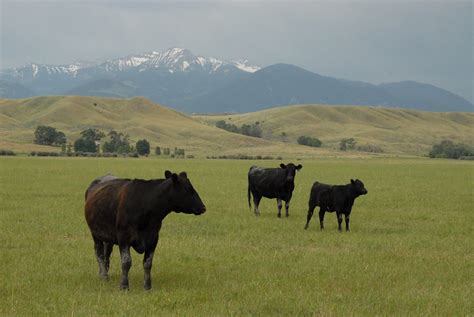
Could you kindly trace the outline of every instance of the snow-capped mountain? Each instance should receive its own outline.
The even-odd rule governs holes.
[[[45,65],[33,63],[20,67],[0,71],[0,98],[20,98],[47,95],[71,95],[121,97],[143,96],[159,103],[189,112],[229,112],[252,111],[270,107],[303,103],[393,106],[435,111],[474,111],[474,105],[461,97],[440,88],[410,81],[378,85],[323,76],[289,64],[275,64],[262,68],[252,65],[246,60],[227,61],[212,57],[197,56],[188,50],[181,48],[172,48],[162,52],[153,52],[131,55],[121,58],[95,62],[77,62],[66,65]]]
[[[204,71],[210,73],[222,71],[231,71],[228,69],[234,67],[245,72],[252,73],[260,69],[260,67],[252,65],[246,60],[226,61],[211,57],[196,56],[191,51],[181,48],[172,48],[162,52],[153,52],[130,55],[122,58],[112,59],[101,62],[77,62],[65,65],[50,65],[31,63],[20,67],[3,70],[0,72],[0,76],[4,79],[10,79],[24,81],[34,80],[41,77],[62,76],[78,77],[84,73],[93,73],[118,72],[132,70],[142,71],[159,68],[167,71],[171,73],[177,72]]]
[[[210,73],[218,71],[230,66],[233,66],[243,71],[252,73],[260,69],[261,67],[249,65],[248,60],[226,61],[211,57],[196,56],[190,50],[179,48],[172,48],[162,52],[155,52],[133,55],[123,58],[108,61],[99,66],[109,70],[121,70],[133,68],[137,68],[142,71],[151,68],[165,68],[171,72],[178,71],[204,70]]]

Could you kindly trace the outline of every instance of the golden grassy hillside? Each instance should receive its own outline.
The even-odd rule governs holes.
[[[96,97],[62,96],[38,97],[24,99],[0,99],[0,148],[24,152],[36,150],[51,151],[60,149],[51,147],[37,145],[33,144],[34,136],[34,131],[38,125],[48,125],[64,132],[69,142],[74,142],[79,136],[81,131],[90,128],[97,128],[107,132],[112,129],[123,132],[128,133],[133,143],[145,137],[151,144],[152,149],[157,146],[174,148],[175,146],[185,149],[187,154],[192,154],[200,156],[228,154],[270,155],[288,157],[303,156],[336,155],[337,153],[327,149],[315,149],[293,144],[289,145],[282,142],[249,137],[228,132],[206,124],[178,112],[151,102],[145,98],[117,99]]]
[[[344,106],[298,105],[270,109],[251,113],[224,115],[195,116],[195,118],[212,125],[220,119],[238,126],[258,122],[263,130],[263,137],[269,140],[290,142],[295,143],[297,138],[302,135],[316,137],[323,141],[323,146],[336,149],[340,140],[344,138],[355,138],[359,144],[371,144],[380,146],[386,153],[423,155],[427,154],[433,144],[437,143],[443,139],[448,139],[458,142],[474,145],[474,113],[443,113],[416,111],[405,109],[391,108]]]

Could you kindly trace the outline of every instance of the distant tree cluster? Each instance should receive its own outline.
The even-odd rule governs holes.
[[[297,140],[298,144],[303,145],[314,147],[319,147],[322,145],[322,141],[321,141],[317,138],[306,136],[299,136]]]
[[[126,153],[135,152],[134,146],[130,145],[129,135],[124,133],[115,131],[116,130],[111,130],[108,134],[109,140],[104,142],[102,148],[103,152],[114,153]]]
[[[339,148],[341,151],[345,151],[350,149],[354,149],[356,143],[357,143],[355,139],[353,138],[344,138],[343,140],[342,138],[339,144]]]
[[[85,130],[80,133],[81,137],[74,142],[74,152],[84,152],[95,153],[99,152],[99,147],[100,143],[99,141],[106,135],[101,130],[90,128]]]
[[[35,131],[34,133],[35,137],[34,143],[42,145],[46,145],[61,146],[61,145],[66,143],[67,142],[66,137],[64,133],[60,131],[58,131],[54,128],[49,126],[38,126]]]
[[[31,156],[91,156],[118,157],[114,154],[125,155],[135,157],[139,155],[146,155],[150,154],[151,145],[148,140],[144,139],[138,140],[134,147],[131,143],[129,135],[119,131],[112,130],[107,134],[100,130],[95,128],[90,128],[82,131],[79,138],[73,143],[68,143],[63,132],[58,131],[54,128],[46,126],[38,126],[35,132],[35,143],[45,145],[61,145],[61,153],[51,152],[32,152]],[[172,154],[170,148],[162,148],[158,146],[155,149],[155,155],[164,155],[172,157],[185,157],[185,150],[181,148],[175,147]],[[102,156],[100,154],[102,148]]]
[[[262,137],[262,130],[259,122],[256,122],[252,124],[244,124],[240,127],[237,126],[231,123],[226,123],[226,121],[225,120],[221,120],[216,122],[216,127],[223,129],[230,132],[237,133],[249,136],[256,137]]]
[[[175,147],[172,154],[170,148],[162,148],[158,146],[155,149],[155,154],[159,156],[160,155],[174,157],[178,157],[184,158],[185,156],[185,150],[181,148]],[[188,158],[194,158],[194,156],[188,155]]]
[[[432,149],[429,153],[429,157],[434,158],[444,158],[457,159],[474,156],[474,149],[464,144],[460,143],[455,143],[450,140],[444,140],[437,144],[433,145]]]

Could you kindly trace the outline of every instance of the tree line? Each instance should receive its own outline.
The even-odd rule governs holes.
[[[35,136],[34,143],[44,145],[57,146],[61,146],[63,153],[72,153],[73,150],[76,153],[100,153],[102,149],[102,153],[131,154],[136,153],[139,155],[149,155],[151,147],[149,141],[145,139],[139,140],[133,145],[129,135],[119,131],[114,130],[110,130],[107,134],[100,130],[95,128],[90,128],[82,131],[79,138],[72,143],[68,143],[64,133],[49,126],[38,126],[34,133]],[[185,150],[180,148],[175,147],[172,154],[170,148],[163,148],[163,152],[158,145],[155,149],[155,155],[168,155],[172,157],[185,157]]]
[[[262,130],[258,121],[252,124],[244,124],[240,127],[239,127],[234,124],[230,123],[226,123],[226,121],[225,120],[221,120],[216,122],[216,127],[220,128],[233,133],[237,133],[249,136],[261,138],[262,136]]]

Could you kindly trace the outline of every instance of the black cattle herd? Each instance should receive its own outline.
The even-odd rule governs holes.
[[[207,209],[184,171],[179,174],[166,171],[163,179],[144,180],[138,179],[125,179],[107,175],[95,179],[88,187],[85,194],[85,217],[93,238],[95,254],[99,265],[99,274],[103,279],[107,279],[113,245],[119,245],[122,272],[120,285],[122,289],[129,289],[128,275],[132,262],[130,248],[143,255],[144,289],[151,289],[151,270],[154,252],[157,245],[163,219],[171,212],[200,215]],[[265,168],[252,166],[248,173],[248,203],[251,208],[250,198],[252,194],[255,214],[260,215],[258,207],[262,197],[277,199],[278,217],[281,217],[282,201],[285,201],[286,218],[289,216],[289,205],[294,188],[294,181],[297,171],[301,170],[302,165],[280,164],[280,168]],[[315,182],[311,189],[307,219],[305,229],[307,229],[315,207],[319,206],[320,229],[324,228],[323,222],[325,212],[336,212],[339,232],[341,230],[342,218],[345,217],[346,231],[350,231],[349,220],[354,201],[358,196],[368,194],[361,180],[352,180],[348,185],[329,185]]]

